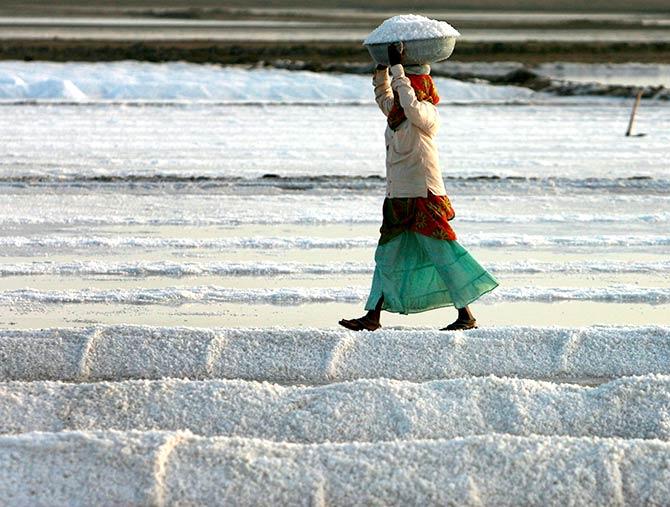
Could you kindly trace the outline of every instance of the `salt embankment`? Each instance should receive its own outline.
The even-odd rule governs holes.
[[[449,333],[424,330],[385,330],[372,333],[317,329],[271,329],[187,328],[119,325],[35,330],[0,330],[0,499],[11,505],[277,505],[314,503],[318,505],[551,505],[662,505],[669,496],[670,328],[657,326],[560,328],[504,327]],[[588,388],[571,382],[599,384]]]
[[[389,442],[303,445],[224,437],[198,437],[186,432],[132,432],[84,432],[28,433],[16,436],[0,436],[0,497],[15,505],[99,505],[112,503],[126,505],[304,505],[500,505],[664,505],[670,497],[670,444],[663,441],[559,437],[522,437],[493,434],[446,440],[422,440]]]
[[[578,328],[502,327],[450,333],[428,330],[381,330],[374,333],[316,329],[209,329],[119,325],[73,329],[59,328],[40,330],[0,330],[0,381],[32,381],[37,380],[81,381],[178,378],[203,379],[240,379],[284,383],[320,384],[360,379],[384,378],[419,382],[429,380],[492,375],[540,380],[587,382],[600,382],[624,376],[656,374],[670,375],[670,328],[657,326],[634,327],[600,326]]]
[[[239,380],[209,380],[205,381],[171,380],[83,383],[43,382],[20,382],[0,383],[0,434],[81,430],[187,430],[203,436],[234,436],[293,443],[355,442],[376,442],[394,440],[446,439],[491,433],[518,435],[576,436],[634,438],[670,440],[670,376],[650,375],[641,377],[625,377],[594,387],[587,387],[531,380],[489,377],[442,380],[420,383],[381,379],[336,383],[324,386],[288,386]]]

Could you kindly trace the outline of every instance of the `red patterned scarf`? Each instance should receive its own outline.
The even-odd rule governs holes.
[[[409,79],[418,101],[428,101],[435,105],[439,103],[440,99],[433,81],[430,75],[417,75],[409,74],[405,76]],[[394,91],[394,104],[387,118],[388,124],[391,129],[395,131],[398,127],[406,118],[405,113],[401,106],[397,92]]]

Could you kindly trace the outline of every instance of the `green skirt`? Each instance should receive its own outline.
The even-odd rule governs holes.
[[[405,231],[387,243],[379,244],[375,253],[375,268],[370,295],[364,308],[373,311],[383,294],[384,299],[382,310],[404,314],[416,313],[447,306],[464,307],[498,286],[496,279],[489,273],[455,240],[445,240],[432,238],[416,232]]]

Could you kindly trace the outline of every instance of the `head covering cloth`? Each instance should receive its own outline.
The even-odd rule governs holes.
[[[440,99],[433,81],[430,75],[430,66],[426,65],[417,65],[415,66],[405,66],[406,77],[408,78],[418,100],[431,102],[433,105],[437,105]],[[394,90],[394,104],[387,118],[387,121],[390,128],[395,131],[407,118],[403,109],[400,103],[398,94]]]

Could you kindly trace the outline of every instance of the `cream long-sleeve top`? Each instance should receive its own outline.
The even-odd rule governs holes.
[[[437,149],[434,139],[440,123],[437,107],[430,102],[417,100],[414,90],[404,72],[403,66],[399,64],[391,67],[391,80],[386,69],[375,71],[373,79],[376,101],[383,113],[388,116],[394,104],[394,89],[398,94],[399,100],[407,118],[394,132],[388,125],[385,132],[386,150],[386,167],[387,197],[427,197],[429,189],[434,195],[446,195]]]

